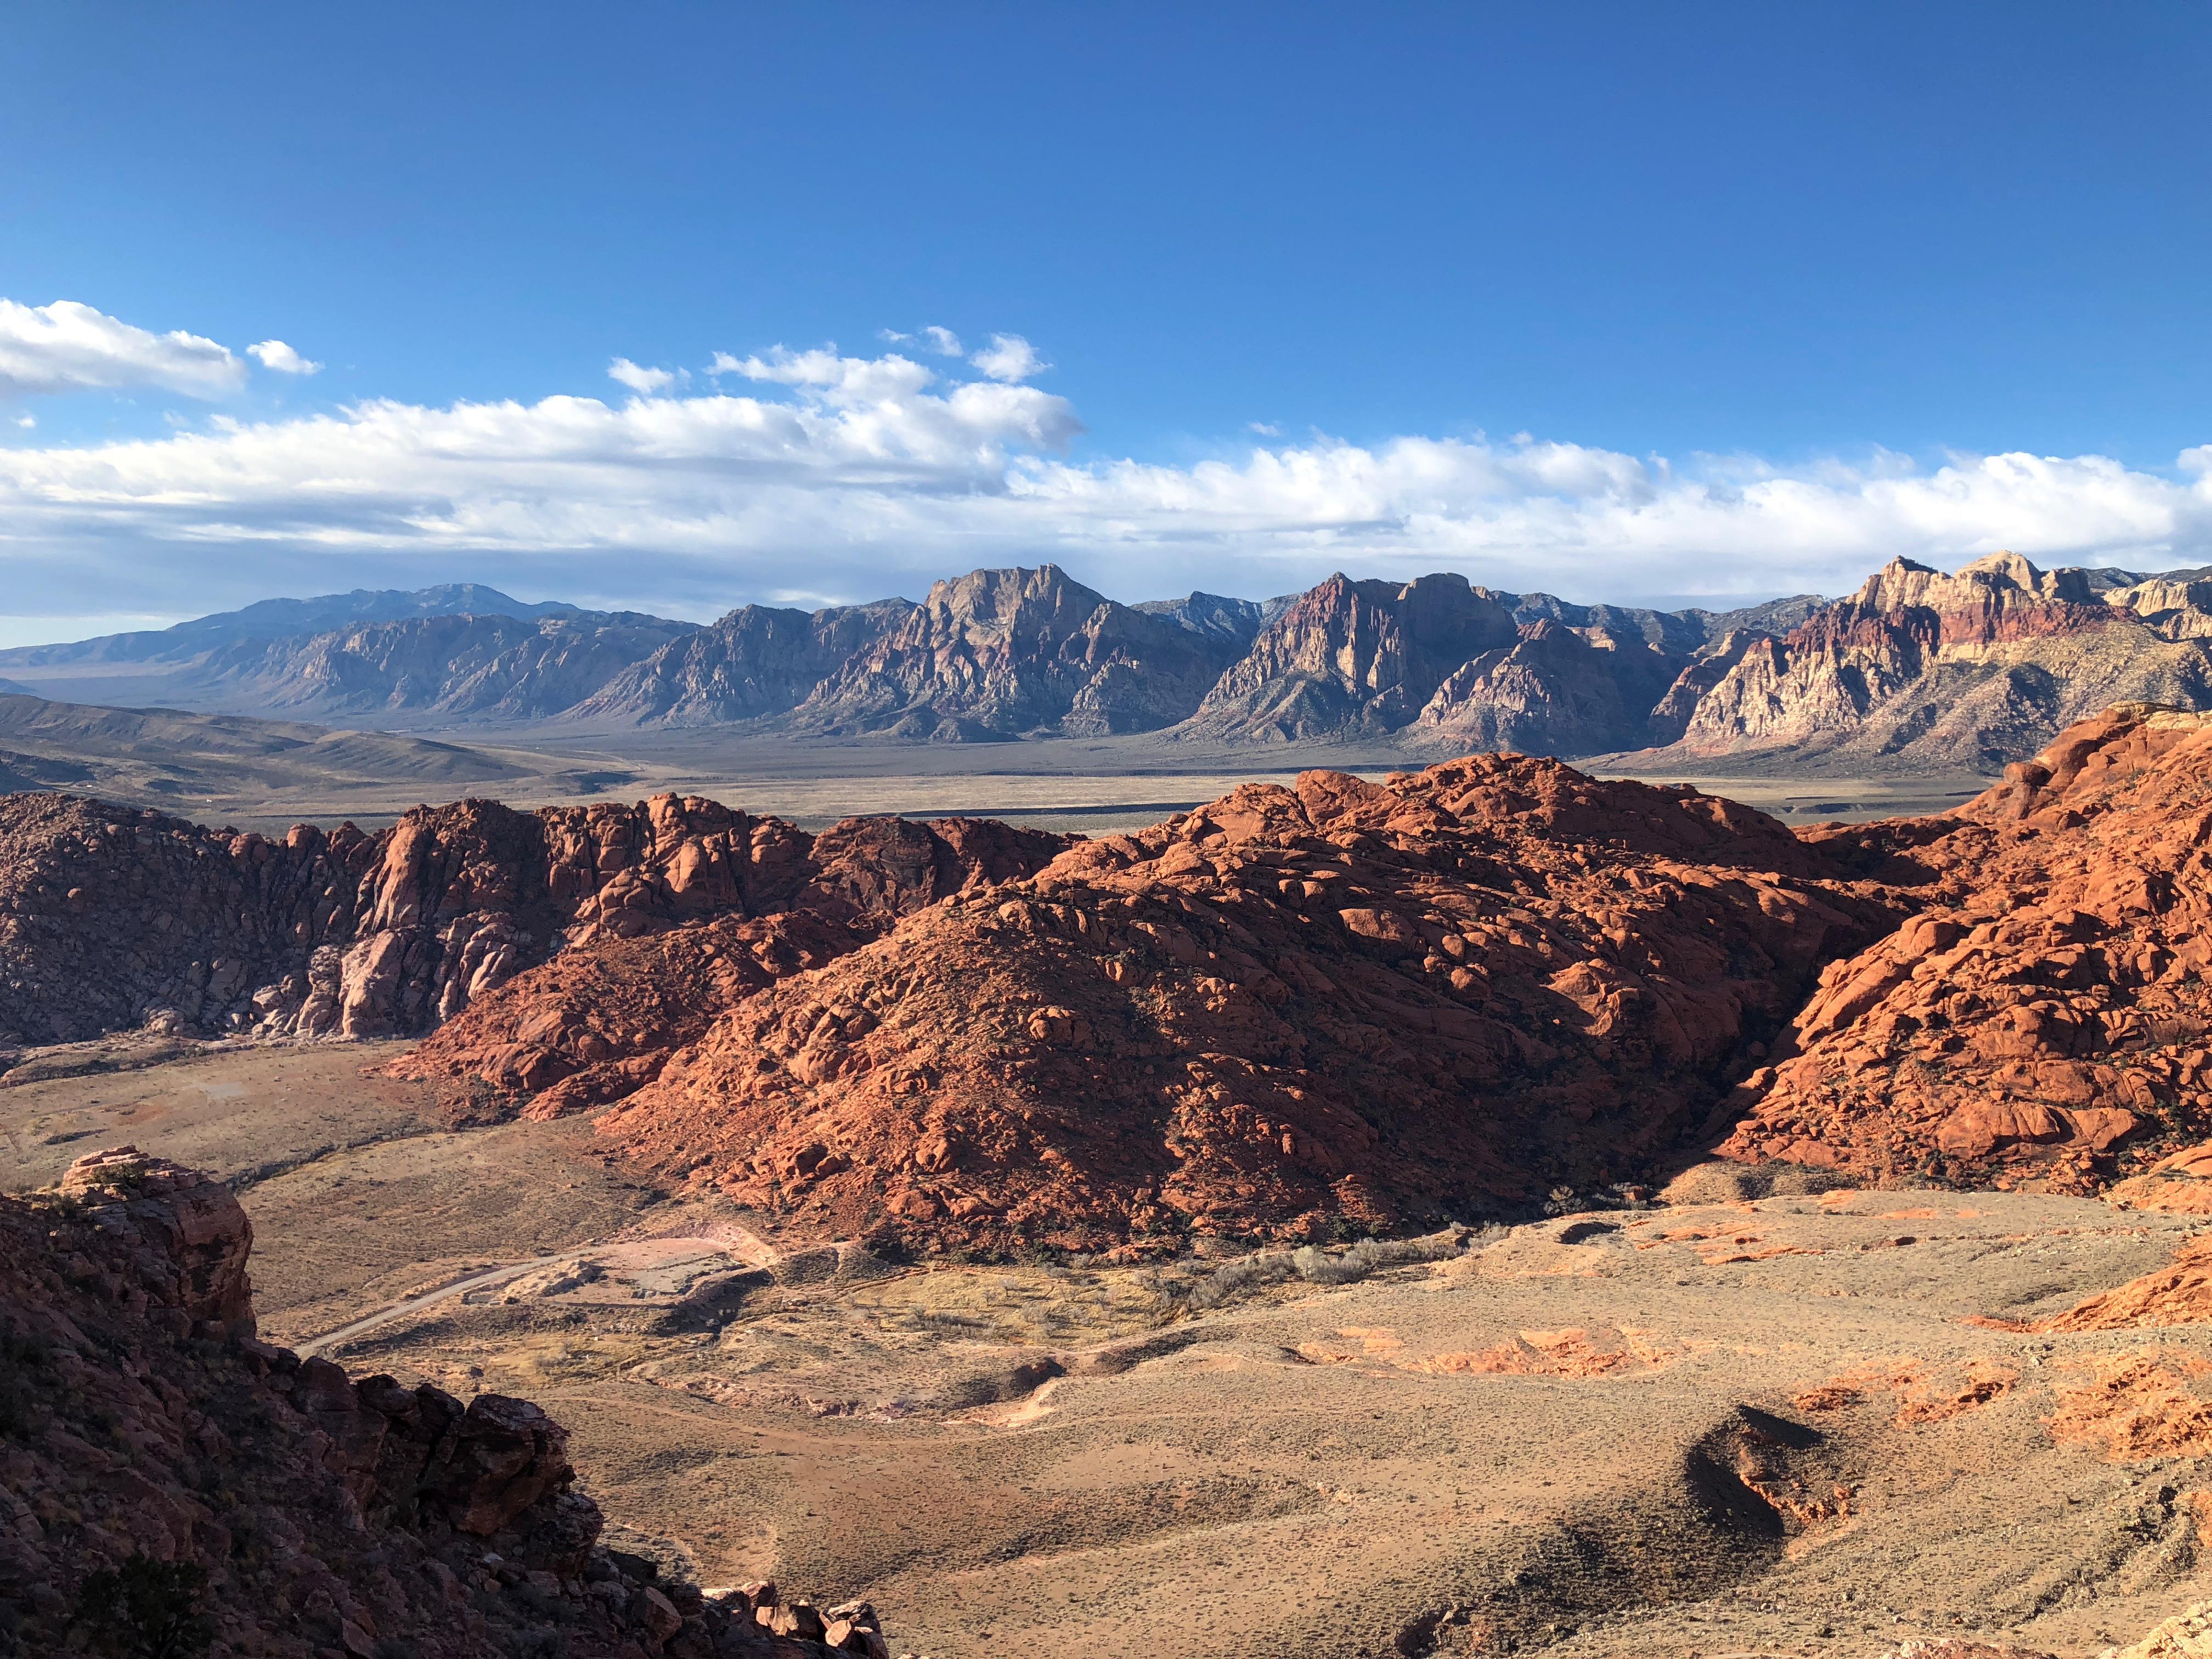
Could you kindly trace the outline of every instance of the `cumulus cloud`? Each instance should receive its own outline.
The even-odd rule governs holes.
[[[214,341],[179,331],[156,335],[81,303],[64,300],[36,307],[0,298],[0,396],[54,393],[79,390],[160,388],[207,400],[236,391],[245,382],[245,366],[231,351]]]
[[[1923,461],[1883,451],[1779,467],[1751,456],[1649,458],[1534,436],[1269,441],[1189,465],[1071,453],[1084,428],[1068,401],[1019,382],[945,380],[907,356],[775,349],[715,359],[724,390],[611,402],[585,396],[428,407],[387,399],[298,418],[216,422],[156,439],[0,448],[0,568],[21,631],[39,611],[81,616],[125,583],[137,605],[185,613],[271,594],[471,578],[580,599],[706,616],[750,599],[816,603],[917,592],[932,578],[982,565],[1054,560],[1115,597],[1135,599],[1201,588],[1261,596],[1310,584],[1334,570],[1401,580],[1443,568],[1510,590],[1541,588],[1579,599],[1845,592],[1897,554],[1948,567],[2007,547],[2040,561],[2157,568],[2212,562],[2212,444],[2185,453],[2170,473],[2137,470],[2101,455],[1955,454]]]
[[[1022,381],[1051,366],[1042,362],[1029,342],[1018,335],[994,333],[987,346],[975,353],[969,360],[991,379],[1011,383]]]
[[[26,429],[34,428],[37,423],[34,416],[26,414],[17,417],[15,422],[18,427]]]
[[[625,357],[617,357],[612,360],[607,371],[609,377],[641,395],[651,396],[688,384],[690,378],[688,371],[643,367]]]
[[[271,339],[250,345],[245,349],[269,370],[290,375],[308,376],[320,372],[325,364],[304,358],[290,345],[282,340]]]

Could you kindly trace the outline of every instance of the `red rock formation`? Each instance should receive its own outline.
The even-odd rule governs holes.
[[[458,1016],[388,1068],[395,1075],[444,1082],[455,1105],[485,1104],[504,1113],[528,1097],[527,1115],[545,1117],[623,1097],[657,1076],[672,1052],[702,1036],[715,1018],[786,975],[818,967],[873,939],[901,915],[978,886],[1030,875],[1066,844],[1066,838],[984,821],[949,819],[926,825],[891,817],[848,820],[805,842],[805,855],[788,861],[782,910],[759,917],[736,913],[707,923],[631,937],[603,937],[479,994]]]
[[[2077,726],[1952,819],[1855,830],[1841,840],[1915,844],[1913,856],[1944,873],[1926,909],[1887,939],[1830,967],[1792,1028],[1790,1052],[1743,1087],[1747,1119],[1721,1150],[1727,1156],[1814,1164],[1871,1177],[1911,1173],[1966,1182],[2037,1181],[2087,1192],[2212,1132],[2212,718],[2134,706]]]
[[[895,910],[917,883],[933,896],[985,869],[1025,872],[1059,849],[1060,838],[991,826],[956,828],[946,836],[878,819],[832,831],[819,858],[817,837],[695,797],[520,812],[490,801],[415,810],[380,834],[296,825],[282,842],[67,796],[46,794],[0,798],[0,1042],[62,1042],[147,1024],[198,1030],[348,1037],[422,1031],[568,945],[647,935],[717,918],[755,919],[811,905],[838,915]]]
[[[1551,1187],[1632,1177],[1702,1123],[1753,1044],[1778,1029],[1824,960],[1887,929],[1903,906],[1757,812],[1692,793],[1593,781],[1551,762],[1476,757],[1375,787],[1337,773],[1305,773],[1294,791],[1255,785],[1146,832],[1076,845],[1030,879],[971,891],[908,916],[880,941],[741,1002],[600,1125],[611,1145],[661,1169],[795,1218],[915,1246],[1172,1243],[1189,1228],[1287,1237],[1402,1226],[1447,1212],[1528,1204]]]
[[[79,1161],[56,1192],[0,1200],[0,1655],[155,1650],[117,1646],[115,1578],[167,1595],[172,1612],[198,1621],[215,1653],[297,1656],[401,1653],[452,1659],[541,1647],[550,1629],[575,1659],[826,1653],[817,1643],[777,1644],[751,1602],[742,1595],[708,1601],[690,1586],[658,1583],[648,1565],[598,1548],[599,1511],[573,1488],[565,1431],[531,1402],[487,1394],[464,1404],[429,1385],[407,1389],[386,1376],[355,1380],[330,1361],[298,1358],[255,1340],[246,1272],[252,1229],[229,1192],[191,1170],[123,1148]],[[888,1655],[871,1614],[848,1618],[840,1636],[847,1651]]]

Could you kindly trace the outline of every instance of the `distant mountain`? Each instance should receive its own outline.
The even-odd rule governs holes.
[[[51,666],[76,663],[185,660],[204,651],[248,641],[308,635],[349,625],[422,617],[472,615],[531,618],[580,615],[577,607],[556,602],[525,603],[483,585],[463,583],[442,585],[414,591],[361,589],[304,599],[271,599],[233,611],[204,616],[162,629],[111,635],[75,642],[0,650],[0,666]]]
[[[890,634],[916,608],[907,599],[891,599],[864,605],[830,608],[814,612],[751,605],[730,612],[714,623],[665,644],[568,711],[570,718],[583,720],[681,726],[744,722],[788,713],[862,647]]]
[[[671,643],[699,631],[698,625],[632,612],[585,612],[573,608],[533,619],[496,614],[433,615],[354,625],[301,637],[240,640],[209,653],[179,677],[173,688],[223,705],[276,712],[353,715],[396,711],[430,712],[460,719],[520,720],[551,718],[593,696],[611,679]]]
[[[1404,585],[1380,580],[1356,581],[1339,574],[1302,596],[1261,629],[1246,656],[1222,675],[1183,728],[1187,735],[1272,741],[1389,733],[1409,723],[1442,682],[1471,658],[1516,641],[1518,629],[1510,608],[1489,589],[1472,587],[1462,575],[1438,574]]]
[[[1684,755],[1764,753],[1896,764],[1962,765],[1990,769],[2034,754],[2060,729],[2115,703],[2139,702],[2212,708],[2212,582],[2202,570],[2158,575],[2066,568],[2045,572],[2016,554],[1997,553],[1948,574],[1904,559],[1893,560],[1850,598],[1820,608],[1788,632],[1745,641],[1735,661],[1697,697],[1678,744]]]
[[[1211,632],[1109,600],[1049,564],[1034,569],[986,570],[933,585],[926,600],[821,683],[792,714],[793,729],[830,735],[884,735],[944,741],[997,740],[1030,735],[1097,735],[1158,729],[1182,719],[1239,652],[1235,631]]]
[[[1446,573],[1402,583],[1334,575],[1307,592],[1261,601],[1204,593],[1128,606],[1109,599],[1053,566],[978,571],[934,585],[920,605],[900,598],[811,611],[748,605],[707,627],[641,614],[517,603],[494,590],[470,586],[268,602],[162,631],[0,653],[18,684],[40,695],[260,714],[447,722],[554,720],[600,728],[738,726],[817,739],[969,742],[1159,732],[1166,740],[1217,744],[1356,742],[1425,756],[1496,748],[1571,757],[1645,751],[1655,766],[1747,756],[1884,768],[1992,769],[2038,750],[2064,724],[2118,701],[2212,706],[2212,567],[2161,573],[2038,567],[2002,553],[1949,574],[1897,560],[1844,600],[1799,595],[1739,609],[1662,611],[1492,590]]]

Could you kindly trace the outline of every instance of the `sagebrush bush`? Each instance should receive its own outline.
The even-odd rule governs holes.
[[[1291,1252],[1262,1253],[1226,1263],[1190,1292],[1188,1304],[1199,1310],[1218,1307],[1245,1290],[1297,1278],[1308,1283],[1330,1286],[1353,1283],[1386,1267],[1449,1259],[1507,1231],[1498,1226],[1474,1231],[1455,1226],[1415,1240],[1362,1240],[1335,1255],[1309,1244]]]

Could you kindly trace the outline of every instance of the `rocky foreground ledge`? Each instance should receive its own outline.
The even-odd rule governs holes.
[[[228,1189],[194,1171],[125,1146],[81,1159],[53,1191],[0,1200],[0,1659],[76,1651],[346,1659],[460,1659],[505,1654],[636,1659],[891,1653],[865,1602],[818,1608],[764,1583],[715,1591],[663,1579],[653,1562],[600,1547],[601,1513],[574,1486],[564,1430],[529,1401],[487,1394],[465,1404],[432,1386],[407,1389],[387,1376],[363,1377],[257,1340],[247,1271],[252,1228]]]

